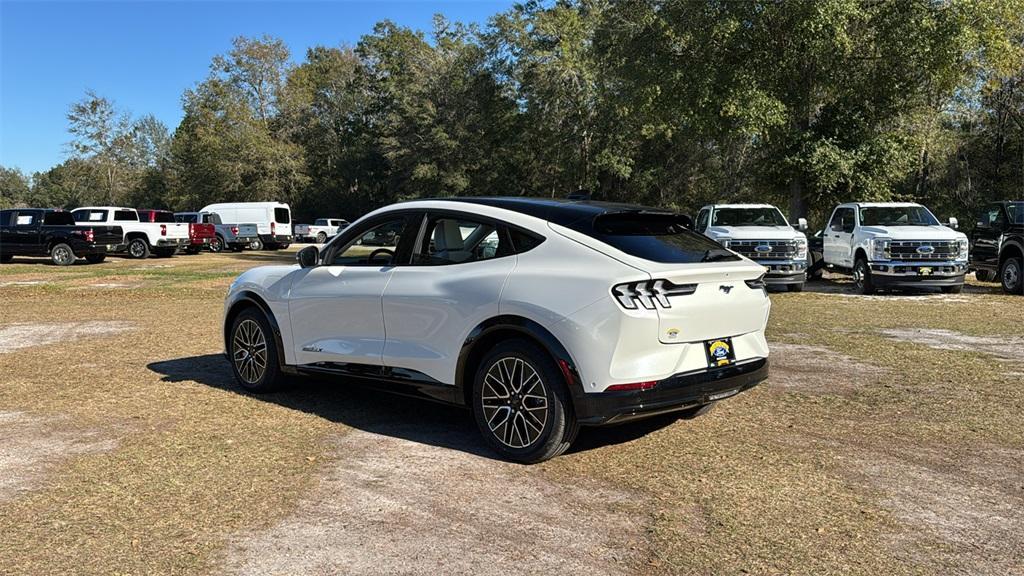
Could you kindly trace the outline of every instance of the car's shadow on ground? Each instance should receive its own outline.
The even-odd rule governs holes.
[[[808,281],[805,285],[804,292],[824,294],[837,294],[855,296],[852,280],[844,278],[839,280],[832,278],[822,278]],[[1000,288],[997,284],[984,285],[969,283],[964,283],[962,294],[1001,294]],[[884,291],[878,293],[882,295],[944,295],[940,288],[922,288],[914,290]],[[946,294],[946,296],[955,297],[957,294]]]
[[[257,395],[249,394],[236,384],[228,360],[220,353],[150,363],[147,368],[160,375],[163,382],[195,382],[310,414],[364,431],[461,451],[492,459],[498,457],[482,440],[471,412],[465,409],[365,388],[353,381],[307,377],[293,377],[289,386],[279,392]],[[669,416],[598,429],[583,428],[569,452],[579,452],[634,440],[673,423],[677,419]]]

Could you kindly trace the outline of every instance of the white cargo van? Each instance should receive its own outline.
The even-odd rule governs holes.
[[[293,240],[292,233],[290,208],[288,204],[276,202],[238,202],[213,204],[203,207],[199,212],[209,212],[217,214],[224,224],[256,224],[258,233],[258,239],[252,243],[252,248],[257,250],[265,248],[272,250],[288,247]]]

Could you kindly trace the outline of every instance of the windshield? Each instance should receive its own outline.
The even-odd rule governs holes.
[[[861,226],[927,226],[940,225],[937,220],[924,206],[885,206],[883,207],[866,207],[860,209],[860,220]]]
[[[1015,224],[1024,224],[1024,202],[1020,202],[1014,203],[1007,204],[1006,209],[1009,221]]]
[[[689,219],[678,215],[666,213],[661,214],[634,212],[604,214],[595,219],[593,232],[586,231],[587,234],[628,254],[656,262],[669,263],[690,263],[741,259],[725,249],[717,243],[688,229]]]
[[[788,224],[779,210],[773,207],[763,208],[722,208],[714,210],[712,226],[787,226]]]

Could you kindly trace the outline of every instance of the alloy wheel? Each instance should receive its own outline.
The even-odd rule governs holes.
[[[1003,285],[1012,291],[1017,289],[1021,280],[1021,272],[1015,262],[1011,261],[1004,266],[1003,275]]]
[[[237,326],[233,340],[233,360],[239,376],[248,384],[257,384],[262,378],[266,371],[267,361],[267,347],[264,332],[258,323],[250,319],[246,319]]]
[[[145,247],[140,240],[135,240],[130,244],[129,249],[130,254],[135,258],[142,258],[145,253]]]
[[[526,361],[519,357],[509,356],[496,360],[488,370],[484,378],[481,399],[484,416],[491,433],[503,444],[511,448],[519,449],[533,445],[541,437],[548,420],[548,406],[547,391],[543,381],[536,370]]]
[[[53,259],[60,265],[68,265],[73,261],[74,257],[72,251],[67,246],[57,246],[53,252]]]

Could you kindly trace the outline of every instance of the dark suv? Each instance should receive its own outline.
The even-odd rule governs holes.
[[[1004,291],[1011,294],[1024,294],[1024,201],[1004,201],[989,204],[981,211],[976,220],[975,227],[970,237],[971,246],[970,265],[979,281],[1000,281]]]

